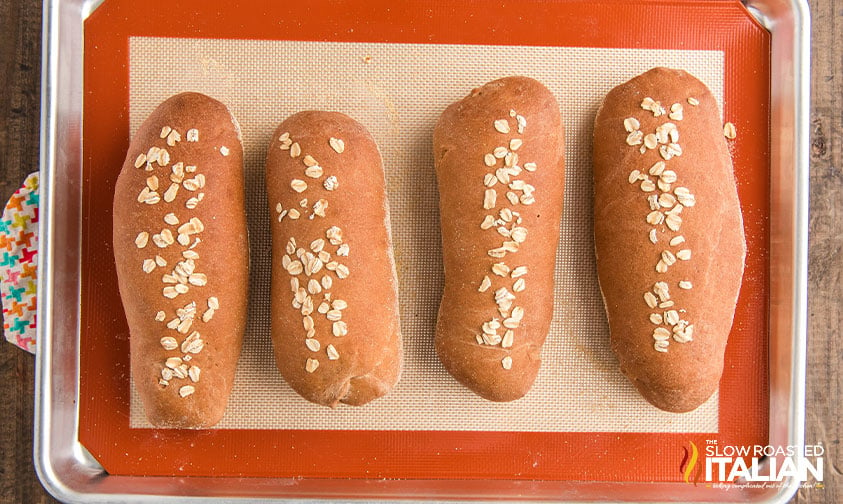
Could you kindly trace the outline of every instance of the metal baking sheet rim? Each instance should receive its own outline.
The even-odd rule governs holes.
[[[55,184],[67,173],[81,170],[82,70],[71,63],[82,60],[82,23],[104,0],[46,0],[43,19],[41,123],[41,205],[39,269],[39,328],[36,358],[34,464],[40,481],[53,496],[65,502],[235,502],[239,501],[296,502],[314,501],[308,481],[287,479],[193,478],[166,477],[146,478],[108,475],[78,441],[78,337],[68,340],[52,329],[61,324],[79,331],[77,314],[79,287],[76,282],[76,299],[54,302],[55,286],[79,275],[79,256],[72,253],[82,241],[78,231],[57,225],[54,215],[80,215],[81,189],[77,184]],[[808,157],[810,74],[810,15],[807,0],[748,0],[746,5],[772,33],[771,146],[772,213],[778,217],[771,224],[771,264],[784,265],[772,271],[771,286],[770,445],[804,445],[804,420],[807,304]],[[438,481],[436,494],[430,494],[425,481],[362,480],[353,482],[343,481],[344,488],[321,493],[320,499],[346,499],[357,490],[371,499],[378,495],[382,500],[431,499],[442,501],[455,497]],[[651,494],[681,496],[679,484],[659,484],[657,492],[649,483],[568,482],[558,484],[559,496],[567,501],[626,498]],[[756,502],[785,503],[795,494],[800,482],[792,477],[783,487],[759,494]],[[507,481],[511,500],[529,500],[534,482]],[[489,482],[455,482],[448,483],[457,491],[473,485],[489,498]],[[311,484],[324,485],[325,480],[309,480]]]

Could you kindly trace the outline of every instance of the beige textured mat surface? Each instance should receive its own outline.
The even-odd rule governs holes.
[[[249,429],[377,429],[523,431],[717,432],[718,426],[717,396],[694,412],[680,415],[662,412],[643,401],[620,373],[608,343],[608,331],[595,272],[591,215],[591,123],[602,98],[612,87],[656,65],[683,68],[707,83],[716,97],[722,97],[723,61],[722,52],[535,47],[431,45],[187,39],[135,37],[130,40],[130,122],[132,133],[161,100],[182,91],[199,91],[225,102],[242,125],[252,257],[250,322],[229,407],[218,428]],[[522,400],[504,404],[491,403],[471,394],[446,373],[435,356],[432,339],[442,282],[437,199],[431,145],[432,129],[441,110],[489,80],[518,73],[541,80],[559,99],[566,130],[567,166],[566,197],[557,262],[555,313],[549,337],[543,351],[544,364],[532,391]],[[269,332],[270,249],[269,216],[263,184],[263,165],[271,134],[281,119],[307,108],[345,112],[366,126],[379,144],[385,164],[398,273],[405,358],[404,377],[391,394],[362,408],[340,407],[333,411],[302,400],[283,382],[275,368]],[[131,427],[148,427],[138,395],[132,391]]]

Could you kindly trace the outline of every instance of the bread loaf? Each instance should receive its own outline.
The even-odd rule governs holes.
[[[362,125],[338,112],[306,111],[293,115],[280,124],[269,148],[266,165],[266,184],[271,215],[273,244],[272,273],[272,335],[277,367],[290,386],[307,400],[334,408],[339,402],[353,405],[362,405],[389,392],[399,379],[402,367],[402,349],[397,298],[397,281],[392,253],[389,218],[382,161],[374,140]]]
[[[552,319],[554,272],[564,189],[564,135],[559,106],[553,95],[540,83],[527,77],[507,77],[481,86],[445,110],[435,127],[433,145],[440,200],[445,285],[436,328],[435,345],[439,358],[450,374],[477,394],[492,401],[511,401],[524,396],[531,388],[541,364],[541,349]]]
[[[130,332],[131,374],[151,424],[162,427],[199,428],[215,425],[223,415],[232,386],[245,328],[249,258],[244,199],[243,159],[239,127],[223,104],[199,93],[183,93],[166,100],[145,120],[132,140],[115,188],[113,212],[113,244],[120,292]]]
[[[705,85],[685,71],[655,68],[613,89],[604,100],[594,124],[594,227],[599,281],[607,311],[612,345],[622,371],[647,400],[664,411],[681,412],[692,411],[708,399],[717,388],[722,373],[724,353],[740,288],[746,251],[741,211],[729,151],[716,101]]]

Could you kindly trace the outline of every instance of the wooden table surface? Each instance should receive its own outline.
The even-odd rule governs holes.
[[[843,0],[815,0],[810,2],[812,15],[812,98],[810,231],[809,316],[808,369],[806,407],[806,443],[822,442],[827,448],[825,459],[825,489],[800,490],[793,502],[843,503],[843,462],[841,440],[841,406],[843,350],[841,343],[841,300],[843,296],[843,164],[843,49]],[[27,174],[38,169],[39,147],[41,25],[41,3],[33,0],[0,0],[0,199],[4,203],[19,186]],[[0,341],[0,503],[55,502],[45,492],[36,478],[32,461],[34,357],[8,344]]]

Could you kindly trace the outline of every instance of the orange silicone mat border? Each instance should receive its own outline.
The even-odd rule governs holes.
[[[80,441],[110,474],[134,475],[506,479],[620,481],[680,481],[683,450],[691,440],[700,446],[714,438],[722,445],[767,444],[769,411],[768,347],[770,192],[770,36],[737,0],[677,1],[465,1],[455,0],[419,1],[315,0],[304,2],[106,0],[85,23],[84,54],[83,191],[79,429]],[[720,395],[720,433],[699,434],[480,432],[444,431],[188,430],[129,429],[129,386],[128,331],[118,295],[111,244],[111,211],[113,188],[129,143],[128,38],[132,36],[452,44],[482,44],[712,50],[725,52],[724,116],[738,127],[733,152],[749,250],[743,286],[728,347]]]

